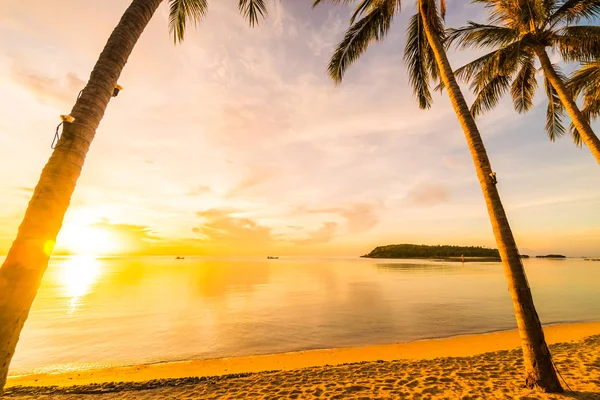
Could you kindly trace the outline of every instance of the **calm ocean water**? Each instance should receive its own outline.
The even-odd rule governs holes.
[[[511,302],[500,263],[448,263],[408,260],[333,259],[284,258],[277,260],[188,258],[176,261],[173,257],[99,259],[76,257],[52,259],[13,360],[11,374],[190,359],[238,356],[312,349],[384,344],[515,328]],[[544,324],[600,320],[600,263],[578,259],[556,260],[530,259],[524,261],[540,318]]]

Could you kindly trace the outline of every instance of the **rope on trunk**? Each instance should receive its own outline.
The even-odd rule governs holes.
[[[60,138],[59,131],[60,126],[64,123],[61,121],[62,122],[58,124],[53,140],[51,144],[51,149],[56,149],[57,147],[61,147],[58,144]]]
[[[60,141],[59,129],[63,122],[71,122],[71,124],[74,120],[74,117],[73,117],[69,115],[67,116],[62,115],[60,116],[61,120],[61,123],[59,123],[56,129],[55,134],[53,140],[51,144],[51,149],[56,149],[56,148],[61,146],[63,144],[59,145],[58,146],[59,139]],[[77,97],[77,101],[80,98],[84,89],[81,89],[78,94]]]
[[[65,122],[72,123],[76,120],[75,119],[74,117],[70,115],[60,115],[61,123],[59,123],[56,129],[53,141],[52,140],[51,149],[55,149],[63,144],[60,145],[58,144],[60,139],[59,130],[60,126]]]

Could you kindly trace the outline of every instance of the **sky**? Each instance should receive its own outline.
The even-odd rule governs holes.
[[[143,34],[118,81],[125,89],[110,103],[87,158],[55,249],[57,254],[96,251],[105,254],[150,254],[360,256],[378,245],[398,243],[474,245],[496,247],[485,205],[463,134],[445,95],[434,94],[434,106],[426,112],[419,109],[412,95],[402,57],[406,21],[415,12],[412,2],[406,3],[385,42],[374,44],[349,70],[342,85],[335,86],[326,75],[327,61],[342,36],[352,9],[328,5],[311,10],[311,1],[271,1],[268,19],[251,29],[238,14],[236,0],[211,1],[207,18],[176,47],[168,33],[168,4],[162,5]],[[87,0],[24,0],[0,4],[0,255],[8,251],[40,173],[51,152],[50,146],[60,115],[69,113],[110,33],[129,4],[128,0],[102,2]],[[546,98],[540,89],[535,100],[536,107],[527,115],[516,115],[508,98],[495,111],[477,119],[520,252],[533,255],[554,252],[572,256],[600,256],[600,169],[588,149],[575,147],[569,137],[550,143],[544,131]],[[484,22],[485,10],[463,1],[449,0],[447,25],[457,27],[469,20]],[[454,69],[473,59],[476,53],[449,51]],[[474,98],[463,86],[468,102]]]

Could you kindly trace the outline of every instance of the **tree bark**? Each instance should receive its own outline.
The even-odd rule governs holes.
[[[530,289],[518,250],[496,186],[494,175],[480,134],[463,96],[438,35],[427,16],[426,1],[432,7],[431,1],[419,0],[419,10],[423,17],[425,33],[434,53],[441,77],[465,135],[483,193],[492,225],[493,231],[500,254],[512,301],[523,350],[525,371],[525,385],[530,388],[537,388],[545,392],[559,392],[563,391],[554,368],[549,350],[546,344],[542,327],[535,309]]]
[[[600,164],[600,141],[593,131],[588,121],[579,109],[568,88],[556,72],[544,48],[537,48],[536,52],[541,64],[544,74],[548,79],[556,91],[562,103],[570,117],[574,125],[580,134],[581,138],[590,150],[598,163]]]
[[[118,79],[134,47],[162,0],[133,0],[109,38],[92,72],[89,80],[70,113],[76,120],[72,123],[64,123],[61,138],[42,172],[12,246],[0,270],[0,395],[5,385],[9,367],[21,332],[37,292],[78,179],[91,143],[109,102]]]

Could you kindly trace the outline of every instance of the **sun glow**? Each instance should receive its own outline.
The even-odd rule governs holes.
[[[98,255],[114,253],[118,250],[119,244],[112,233],[107,230],[87,225],[66,225],[61,231],[57,240],[58,246],[67,250],[71,253],[79,255]]]
[[[89,293],[93,284],[98,280],[101,270],[101,262],[92,256],[75,256],[64,260],[61,266],[59,282],[63,286],[64,294],[70,298],[69,305],[69,312],[72,313],[78,307],[80,299]]]

